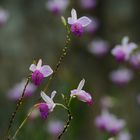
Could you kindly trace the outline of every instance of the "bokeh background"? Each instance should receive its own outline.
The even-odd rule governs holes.
[[[72,8],[77,9],[78,17],[85,15],[98,20],[97,30],[91,33],[87,32],[81,37],[72,36],[72,43],[67,56],[64,61],[60,69],[52,83],[49,89],[48,94],[53,90],[57,90],[58,94],[55,100],[62,101],[60,94],[62,93],[68,95],[72,89],[76,88],[79,82],[82,78],[86,78],[86,84],[84,88],[92,94],[94,101],[94,105],[90,107],[84,103],[77,100],[73,100],[71,109],[74,118],[67,132],[62,139],[71,140],[104,140],[103,134],[96,127],[94,121],[97,115],[99,115],[101,111],[100,101],[102,97],[107,96],[112,97],[116,104],[109,110],[120,118],[126,119],[127,124],[126,126],[132,136],[132,140],[140,140],[140,105],[137,101],[137,97],[140,92],[140,88],[139,83],[140,79],[139,70],[133,70],[134,74],[133,80],[124,86],[118,86],[112,83],[109,78],[109,73],[113,70],[121,66],[131,67],[126,64],[121,64],[117,63],[109,51],[117,44],[120,44],[122,37],[127,35],[131,38],[129,39],[138,44],[140,40],[139,38],[140,32],[139,28],[140,22],[140,7],[139,9],[140,1],[138,0],[97,0],[97,5],[90,8],[83,8],[80,3],[80,0],[71,0],[67,8],[62,14],[66,19],[69,15]],[[8,125],[9,118],[16,105],[15,101],[9,99],[7,96],[8,91],[17,83],[18,83],[29,74],[29,67],[33,60],[36,59],[42,58],[43,62],[54,68],[58,60],[65,42],[66,33],[63,25],[61,22],[60,15],[55,14],[45,7],[47,0],[16,0],[12,1],[8,0],[0,0],[0,7],[7,15],[6,19],[0,23],[0,102],[0,137],[3,137]],[[63,110],[56,108],[54,112],[49,117],[45,122],[39,117],[32,121],[28,121],[17,136],[17,140],[23,140],[27,139],[40,140],[44,139],[51,140],[52,136],[48,133],[47,128],[48,122],[52,120],[60,120],[65,122],[67,119],[67,115]],[[12,129],[13,133],[27,113],[30,108],[36,101],[40,95],[40,91],[44,86],[47,81],[47,78],[43,83],[30,98],[25,99],[25,101],[19,111]],[[96,38],[99,38],[108,42],[110,49],[104,57],[99,57],[90,52],[88,48],[89,44]],[[0,13],[0,20],[4,20],[2,19]]]

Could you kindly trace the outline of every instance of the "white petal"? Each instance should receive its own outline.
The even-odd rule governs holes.
[[[85,83],[85,79],[82,79],[79,84],[77,90],[79,91],[80,89],[81,91]]]
[[[128,44],[129,38],[130,37],[127,36],[123,37],[122,42],[123,46],[124,45]]]
[[[34,72],[36,69],[36,65],[35,64],[31,64],[31,66],[29,68],[30,71]]]
[[[38,64],[37,62],[37,67],[36,67],[39,71],[42,65],[42,59],[39,59]]]
[[[44,77],[47,77],[53,73],[53,71],[49,65],[45,65],[40,68],[40,72],[42,73]]]
[[[51,94],[51,97],[52,101],[55,96],[57,92],[55,91],[54,90]]]
[[[75,9],[72,9],[71,12],[72,19],[76,21],[77,19],[77,14]]]
[[[79,23],[84,27],[85,27],[90,24],[92,20],[91,21],[88,17],[84,16],[80,18],[76,21]]]
[[[75,23],[75,19],[74,21],[72,17],[68,17],[68,24],[70,24],[70,25]]]
[[[42,91],[41,92],[41,96],[44,101],[48,104],[52,104],[53,100],[52,102],[52,99],[48,96]]]

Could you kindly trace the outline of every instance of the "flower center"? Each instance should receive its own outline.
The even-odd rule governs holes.
[[[44,78],[43,74],[39,71],[37,69],[34,73],[33,71],[32,78],[32,80],[35,85],[40,85]]]
[[[47,119],[47,118],[49,114],[49,109],[46,103],[41,103],[39,104],[39,108],[40,114],[42,119]]]
[[[84,30],[81,24],[80,23],[76,23],[72,25],[71,26],[71,31],[77,36],[81,36],[83,34]]]

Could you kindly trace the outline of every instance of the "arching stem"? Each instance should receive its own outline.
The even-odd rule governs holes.
[[[12,140],[14,140],[19,132],[20,130],[26,122],[35,108],[35,107],[34,105],[26,117],[16,131],[13,137],[12,136]]]

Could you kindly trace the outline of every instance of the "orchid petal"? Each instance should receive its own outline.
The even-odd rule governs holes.
[[[124,45],[126,45],[128,43],[129,39],[128,35],[127,37],[126,35],[124,38],[123,36],[122,43]]]
[[[70,25],[75,23],[75,19],[74,21],[72,17],[68,17],[68,24],[70,24]]]
[[[36,69],[36,65],[35,64],[31,64],[29,68],[30,71],[34,72]]]
[[[53,73],[53,71],[50,66],[46,65],[42,66],[40,69],[41,74],[42,73],[44,77],[47,77]]]
[[[77,20],[77,14],[75,9],[72,9],[71,12],[72,19],[75,21]]]
[[[51,98],[52,100],[55,96],[57,92],[55,91],[54,90],[51,94]]]
[[[42,59],[38,59],[40,60],[38,61],[36,69],[40,70],[40,69],[42,65]]]
[[[88,17],[84,16],[80,18],[76,21],[79,23],[84,27],[85,27],[90,24],[92,20],[91,21]]]
[[[82,79],[79,84],[77,89],[78,91],[82,90],[83,87],[85,83],[85,79]]]
[[[53,103],[52,99],[48,96],[42,91],[41,94],[42,99],[48,104],[52,104]]]

